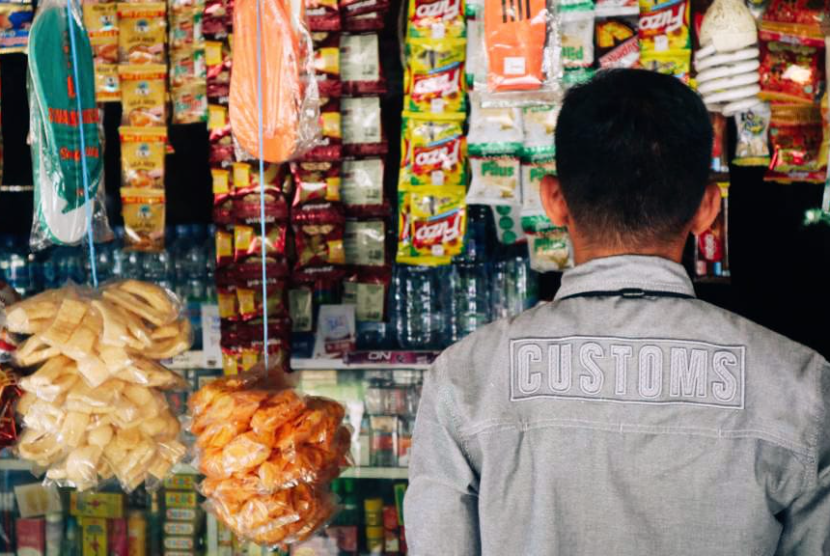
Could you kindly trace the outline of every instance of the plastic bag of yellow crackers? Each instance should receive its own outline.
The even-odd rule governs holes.
[[[189,349],[192,333],[189,321],[180,316],[181,305],[173,295],[157,285],[133,280],[109,283],[97,290],[70,285],[57,290],[50,290],[11,306],[7,312],[7,326],[12,332],[29,335],[13,356],[16,366],[33,370],[18,382],[23,394],[15,409],[22,416],[23,428],[17,448],[20,456],[45,471],[45,481],[86,490],[114,477],[128,493],[145,481],[159,483],[185,455],[186,448],[179,440],[180,427],[178,419],[171,413],[163,391],[186,387],[186,383],[180,376],[164,367],[160,362]]]
[[[329,492],[329,484],[349,463],[350,429],[342,424],[345,412],[341,405],[329,399],[301,395],[293,389],[287,376],[281,371],[266,372],[260,367],[244,376],[228,377],[214,381],[200,389],[189,402],[192,417],[191,432],[195,435],[200,470],[205,476],[200,492],[208,499],[207,508],[239,536],[261,545],[283,546],[304,540],[325,524],[335,513],[334,501]]]

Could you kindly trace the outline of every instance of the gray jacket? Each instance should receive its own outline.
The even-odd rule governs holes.
[[[830,555],[830,367],[819,354],[737,316],[696,299],[684,267],[660,258],[627,256],[594,260],[566,273],[556,299],[512,319],[493,323],[444,352],[427,375],[415,429],[410,483],[405,502],[406,537],[413,556],[543,556],[694,556]]]

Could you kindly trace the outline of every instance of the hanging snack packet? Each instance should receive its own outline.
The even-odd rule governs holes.
[[[215,237],[216,265],[217,269],[230,265],[234,262],[233,235],[233,229],[231,225],[230,227],[217,227]]]
[[[231,54],[227,43],[214,41],[205,41],[205,57],[206,71],[207,93],[209,100],[222,104],[227,105],[228,101],[230,88],[231,62]]]
[[[303,205],[300,209],[293,212],[292,217],[295,233],[296,253],[297,257],[296,270],[314,266],[341,265],[345,264],[345,254],[343,242],[344,226],[345,219],[341,207],[331,203]]]
[[[464,62],[466,51],[464,39],[444,39],[440,40],[422,39],[410,39],[407,43],[407,55],[408,63],[405,90],[405,110],[412,112],[437,113],[450,112],[466,112],[466,82],[464,68]]]
[[[235,221],[251,225],[262,223],[262,216],[261,195],[264,199],[265,223],[270,224],[286,221],[288,216],[288,207],[285,198],[281,192],[281,185],[284,175],[281,165],[270,163],[264,164],[264,186],[260,187],[260,178],[257,163],[252,167],[248,162],[233,163],[233,180],[234,188],[233,213]]]
[[[321,161],[340,160],[342,157],[343,145],[342,122],[340,104],[340,99],[334,98],[321,98],[321,105],[320,114],[321,140],[310,150],[302,156],[301,160]]]
[[[171,1],[169,18],[170,22],[169,43],[171,50],[177,50],[201,46],[204,40],[203,33],[203,19],[204,1],[200,0],[196,2],[185,2]]]
[[[204,36],[212,40],[217,40],[225,38],[228,36],[231,19],[228,13],[227,0],[207,0],[204,8],[202,24],[202,29]]]
[[[640,0],[640,13],[638,31],[641,53],[646,54],[686,51],[691,49],[689,14],[689,0],[671,0],[665,3],[658,0]]]
[[[470,93],[471,105],[470,126],[467,138],[470,155],[481,156],[493,154],[516,153],[521,149],[523,140],[523,132],[522,109],[518,107],[484,107],[482,101],[486,96],[479,93]]]
[[[30,31],[34,17],[33,9],[31,3],[4,3],[0,5],[0,14],[3,24],[0,28],[0,54],[25,52],[28,43]]]
[[[420,185],[457,185],[466,183],[466,140],[463,131],[464,114],[451,114],[435,115],[404,113],[401,171],[399,181],[400,187]]]
[[[351,95],[362,94],[384,94],[386,90],[386,83],[382,70],[380,56],[379,36],[375,33],[367,34],[342,34],[340,38],[340,69],[344,92]]]
[[[203,48],[186,47],[171,52],[170,59],[170,84],[172,89],[197,85],[206,86],[206,76],[205,53]]]
[[[487,62],[486,53],[483,48],[484,40],[483,36],[484,32],[484,21],[482,17],[475,19],[468,19],[466,33],[467,36],[465,70],[468,89],[472,89],[476,83],[483,84],[487,82]]]
[[[556,175],[555,147],[552,143],[547,147],[541,147],[533,149],[527,149],[523,152],[521,168],[522,176],[521,186],[522,190],[522,214],[531,213],[545,214],[541,199],[541,181],[547,175]]]
[[[773,31],[798,37],[807,38],[823,39],[823,27],[827,24],[830,12],[830,2],[826,0],[771,0],[770,4],[764,14],[762,21],[762,28]]]
[[[158,127],[166,125],[167,69],[165,65],[146,64],[144,65],[122,65],[118,67],[122,94],[122,122],[124,126],[141,127]]]
[[[125,64],[162,64],[166,63],[165,52],[165,45],[167,37],[166,28],[166,4],[161,2],[142,4],[119,3],[117,8],[119,21],[119,62]]]
[[[698,279],[704,278],[722,278],[730,276],[728,250],[728,210],[729,182],[719,183],[722,201],[721,211],[711,228],[698,236],[695,245],[695,272]]]
[[[511,155],[507,154],[499,156],[470,157],[470,168],[472,176],[472,180],[467,198],[467,204],[500,205],[512,205],[519,204],[521,200],[520,177],[520,163],[518,152]]]
[[[344,242],[346,264],[356,266],[382,266],[386,265],[385,248],[386,229],[384,220],[356,221],[350,220],[345,223]]]
[[[321,31],[339,31],[341,28],[341,22],[339,5],[338,0],[305,0],[305,11],[310,31],[314,32]]]
[[[235,262],[240,262],[252,256],[261,256],[264,243],[266,255],[273,258],[284,257],[286,244],[286,227],[282,224],[275,224],[267,226],[264,241],[259,227],[236,224],[234,228],[234,237],[233,241]]]
[[[93,52],[95,68],[96,100],[100,102],[120,101],[120,91],[117,65],[119,57],[118,49],[119,35],[118,26],[117,7],[116,3],[83,3],[84,22]]]
[[[340,0],[340,8],[342,13],[345,18],[350,19],[361,15],[388,11],[391,4],[389,0]]]
[[[543,272],[562,271],[574,265],[571,241],[567,229],[555,227],[546,215],[542,214],[522,216],[522,227],[527,238],[529,250],[531,268],[537,272]]]
[[[95,62],[95,85],[96,101],[100,103],[109,102],[117,102],[121,100],[121,91],[117,64],[108,64]]]
[[[383,322],[386,317],[386,310],[389,286],[391,282],[391,272],[388,267],[381,269],[363,269],[347,277],[343,284],[343,304],[355,305],[355,317],[358,322]]]
[[[340,193],[341,199],[348,215],[358,217],[377,217],[387,215],[388,207],[384,199],[383,183],[384,173],[384,164],[382,159],[358,159],[356,160],[344,160],[342,165]]]
[[[482,84],[489,92],[510,91],[536,91],[546,88],[548,81],[554,78],[547,62],[552,54],[549,50],[557,46],[553,40],[549,41],[549,29],[552,17],[545,0],[527,0],[523,2],[508,2],[500,0],[486,0],[484,12],[484,50],[487,54],[487,84]]]
[[[465,10],[463,0],[413,0],[408,6],[408,25],[407,32],[409,38],[440,40],[446,38],[460,38],[465,36],[465,25],[464,16]]]
[[[206,85],[203,83],[199,84],[193,84],[175,88],[171,93],[172,113],[173,111],[172,123],[177,124],[183,124],[200,123],[206,121],[207,117],[207,104]]]
[[[691,50],[685,51],[657,52],[645,52],[641,51],[640,58],[640,66],[644,69],[675,77],[687,84],[690,82],[691,61]]]
[[[399,233],[397,255],[397,263],[430,266],[449,264],[451,257],[462,254],[466,229],[466,216],[465,187],[461,185],[446,185],[441,187],[425,186],[415,189],[399,191]]]
[[[341,166],[340,162],[301,162],[292,164],[291,169],[295,183],[295,188],[293,206],[298,206],[309,203],[332,202],[339,202],[341,198],[340,194],[341,180],[340,176]]]
[[[128,250],[153,252],[160,251],[164,248],[165,216],[165,194],[163,190],[121,187],[122,214],[125,230],[125,246]]]
[[[267,311],[269,319],[288,316],[286,297],[286,283],[282,281],[276,281],[268,283],[266,287],[267,299],[263,305],[263,293],[261,285],[253,283],[251,287],[237,286],[236,291],[240,321],[247,321],[263,317],[263,306],[267,304]]]
[[[212,186],[212,190],[214,201],[214,206],[220,206],[226,201],[232,199],[232,193],[230,179],[230,173],[228,170],[220,168],[211,168]]]
[[[735,120],[737,131],[737,137],[734,164],[738,166],[768,166],[770,161],[769,138],[769,131],[771,112],[769,103],[758,103],[755,107],[735,115]]]
[[[343,97],[341,101],[341,115],[342,137],[344,156],[374,156],[387,154],[388,146],[381,120],[381,106],[379,97]]]
[[[355,33],[371,31],[379,31],[384,29],[387,10],[382,10],[343,18],[343,30]]]
[[[818,106],[787,105],[773,105],[771,114],[770,137],[772,148],[772,159],[769,170],[783,174],[816,172],[826,166],[826,159],[822,160],[820,154],[823,137],[823,127],[821,113]]]
[[[632,17],[615,17],[597,20],[596,31],[596,53],[600,68],[634,68],[638,66],[640,57],[640,50],[638,34],[638,18],[636,14]],[[638,13],[635,1],[635,14]],[[599,13],[599,5],[597,5],[597,13]]]
[[[151,128],[120,127],[122,174],[122,186],[131,188],[164,190],[164,176],[167,134],[166,128],[150,127]]]
[[[340,97],[342,93],[342,88],[340,62],[340,34],[332,32],[313,32],[312,37],[314,52],[314,66],[320,98]]]
[[[575,70],[592,67],[594,63],[594,13],[593,6],[590,2],[571,5],[561,6],[559,15],[561,24],[561,44],[563,65],[566,70]]]
[[[522,121],[524,133],[524,144],[525,148],[532,148],[541,147],[543,150],[552,148],[554,143],[554,138],[559,112],[559,107],[550,104],[523,107],[522,112]]]
[[[230,125],[228,118],[228,112],[225,106],[210,104],[208,108],[209,154],[209,163],[213,166],[218,166],[225,167],[230,166],[234,158],[233,144]]]
[[[824,70],[824,45],[822,39],[811,43],[770,40],[771,34],[762,30],[761,35],[761,60],[760,75],[761,91],[759,96],[762,100],[811,104],[818,100],[825,83]]]

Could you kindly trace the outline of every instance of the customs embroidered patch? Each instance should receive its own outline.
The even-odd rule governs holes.
[[[666,404],[688,404],[740,409],[744,408],[746,352],[745,346],[728,346],[692,341],[657,339],[639,339],[575,336],[562,338],[527,338],[510,340],[510,398],[512,402],[541,398],[558,398],[628,403]]]

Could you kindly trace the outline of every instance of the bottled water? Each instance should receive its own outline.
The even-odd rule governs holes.
[[[440,283],[438,279],[441,269],[419,266],[398,265],[395,269],[393,280],[394,302],[394,317],[398,344],[405,349],[434,349],[442,339],[442,317],[439,296]]]
[[[450,282],[452,287],[453,306],[448,314],[453,316],[449,334],[451,341],[457,341],[492,321],[491,313],[490,284],[487,262],[460,262],[454,264],[452,268],[452,278]]]

